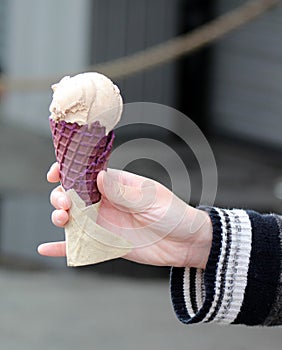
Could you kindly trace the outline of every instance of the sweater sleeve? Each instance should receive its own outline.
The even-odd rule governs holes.
[[[213,227],[213,242],[207,265],[205,270],[193,268],[172,268],[170,284],[172,301],[175,312],[179,320],[185,324],[202,323],[237,324],[243,324],[251,326],[269,326],[282,325],[282,218],[274,214],[261,215],[256,212],[236,209],[228,210],[206,207],[199,207],[210,215]]]

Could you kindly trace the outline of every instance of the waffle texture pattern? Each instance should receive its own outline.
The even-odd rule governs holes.
[[[208,207],[200,207],[209,213],[213,226],[213,238],[212,247],[207,265],[205,270],[193,268],[180,268],[172,267],[171,272],[171,296],[174,309],[179,320],[185,324],[202,323],[235,324],[242,324],[250,326],[269,326],[282,325],[282,218],[275,214],[268,214],[262,215],[254,211],[234,209],[230,210]]]
[[[50,118],[50,126],[51,128],[56,157],[59,164],[61,180],[62,185],[65,190],[74,189],[83,200],[87,206],[95,203],[99,201],[101,197],[100,193],[97,187],[97,176],[100,171],[106,169],[111,150],[113,145],[114,137],[113,131],[109,132],[106,136],[105,129],[99,122],[95,122],[89,126],[87,125],[79,125],[76,123],[68,123],[64,121],[57,122]]]

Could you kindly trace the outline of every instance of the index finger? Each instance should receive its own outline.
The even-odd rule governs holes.
[[[56,162],[52,164],[48,172],[47,173],[47,180],[52,183],[55,183],[60,181],[60,179],[59,164]]]

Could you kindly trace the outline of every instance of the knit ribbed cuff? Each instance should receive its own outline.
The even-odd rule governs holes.
[[[177,316],[185,324],[213,322],[224,324],[228,324],[232,323],[237,319],[244,301],[245,293],[248,281],[248,274],[251,254],[252,236],[252,229],[250,219],[248,213],[243,210],[226,210],[214,208],[199,208],[207,211],[210,215],[213,226],[213,239],[211,251],[205,271],[193,268],[177,268],[173,267],[171,271],[171,293],[173,305]]]
[[[270,321],[269,316],[274,306],[278,291],[279,291],[281,265],[281,255],[280,232],[275,215],[262,215],[252,211],[246,211],[249,217],[251,222],[253,234],[252,241],[252,249],[248,273],[248,283],[245,291],[244,300],[239,315],[234,321],[235,324],[245,324],[250,326],[261,325],[267,325]]]

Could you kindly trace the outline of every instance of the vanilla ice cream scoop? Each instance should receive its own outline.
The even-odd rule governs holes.
[[[108,78],[100,73],[92,72],[88,72],[77,75],[73,77],[67,76],[61,79],[59,83],[52,85],[53,95],[53,99],[50,105],[49,109],[51,113],[51,118],[56,122],[63,120],[72,123],[76,123],[80,125],[91,124],[96,121],[106,128],[106,134],[113,129],[119,121],[122,113],[123,103],[118,87]]]

